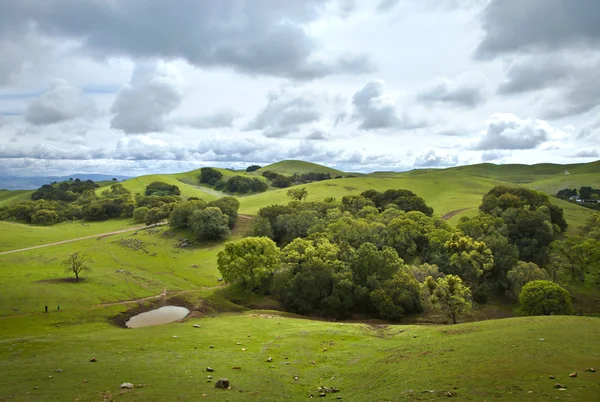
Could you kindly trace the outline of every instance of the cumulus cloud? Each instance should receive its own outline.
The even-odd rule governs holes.
[[[417,95],[417,99],[421,102],[427,104],[446,104],[450,106],[469,108],[475,108],[486,101],[488,83],[487,79],[484,75],[477,73],[468,73],[463,75],[456,80],[451,80],[445,77],[438,77],[431,83],[422,89]]]
[[[423,127],[425,123],[413,121],[406,115],[398,116],[395,101],[386,91],[385,84],[382,80],[370,80],[360,89],[353,95],[352,100],[353,109],[352,120],[359,122],[359,128],[363,130],[394,129],[405,130]]]
[[[484,151],[481,156],[481,161],[484,162],[488,162],[497,161],[503,158],[505,155],[503,152],[495,150],[491,150],[493,151]]]
[[[455,166],[459,163],[458,155],[454,154],[439,154],[434,150],[430,150],[419,155],[415,159],[414,164],[416,167],[429,168],[444,167]]]
[[[539,0],[517,1],[491,0],[483,11],[482,27],[484,31],[484,36],[476,51],[476,57],[484,59],[508,53],[552,50],[567,46],[595,46],[600,44],[600,25],[597,17],[600,13],[600,2],[593,0],[579,0],[575,1],[561,0]]]
[[[323,116],[319,110],[319,96],[313,93],[302,90],[296,87],[285,87],[277,91],[271,91],[267,97],[267,103],[263,109],[246,125],[245,130],[249,131],[254,130],[262,130],[266,137],[283,137],[299,131],[305,124],[316,122]]]
[[[508,113],[496,113],[490,117],[487,123],[488,127],[475,146],[475,149],[484,150],[515,150],[534,149],[544,143],[555,139],[559,139],[565,136],[564,132],[549,125],[546,121],[537,119],[520,119],[516,115]]]
[[[230,110],[223,110],[211,114],[173,119],[173,124],[181,126],[185,126],[199,129],[222,128],[232,127],[235,119],[240,116],[238,114]]]
[[[170,64],[157,62],[155,63],[145,63],[137,64],[132,74],[130,83],[119,91],[111,109],[114,116],[111,121],[112,128],[121,130],[128,134],[135,134],[164,131],[165,127],[165,117],[178,108],[183,98],[182,78],[177,68]]]
[[[72,85],[67,81],[63,79],[55,79],[49,89],[30,102],[27,108],[24,116],[26,121],[34,125],[47,125],[75,119],[87,115],[95,113],[96,109],[94,102],[89,98],[85,96],[82,90]]]
[[[596,158],[600,157],[600,153],[595,149],[584,149],[572,155],[572,157],[581,158]]]
[[[157,58],[170,60],[183,59],[198,67],[224,67],[251,74],[262,74],[304,79],[310,79],[338,73],[360,73],[371,70],[365,55],[340,54],[332,57],[317,57],[318,44],[304,27],[315,21],[335,1],[331,0],[282,1],[278,0],[228,0],[210,1],[182,0],[174,2],[159,0],[106,1],[88,0],[50,0],[42,2],[26,0],[15,2],[1,2],[0,9],[0,30],[18,30],[27,25],[34,26],[40,35],[79,42],[85,51],[108,57],[128,55],[135,59]]]

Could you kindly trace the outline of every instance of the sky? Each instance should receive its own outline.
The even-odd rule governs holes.
[[[130,175],[182,172],[204,166],[243,168],[251,164],[263,165],[285,159],[307,160],[349,171],[403,171],[416,168],[438,168],[477,163],[578,163],[600,159],[600,1],[594,0],[135,0],[0,0],[0,175],[28,176],[97,173]]]

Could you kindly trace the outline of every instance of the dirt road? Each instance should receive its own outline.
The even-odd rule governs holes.
[[[440,218],[443,220],[448,220],[460,213],[467,210],[472,209],[472,207],[467,207],[469,208],[464,208],[452,211],[445,214]]]

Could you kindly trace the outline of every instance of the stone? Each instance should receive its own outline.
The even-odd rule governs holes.
[[[176,339],[180,337],[176,335],[173,335],[173,338],[177,338]]]
[[[586,367],[585,372],[589,372],[593,373],[597,371],[593,368],[587,368]]]
[[[550,374],[549,379],[555,379],[555,376],[551,375]]]
[[[270,357],[266,360],[266,361],[270,363],[271,362],[274,360]]]
[[[207,378],[208,379],[212,379],[213,378],[212,375],[208,375]]]
[[[91,359],[90,358],[90,362],[97,362],[97,359],[95,357]]]
[[[194,324],[193,327],[196,328],[200,328],[200,325],[198,324]]]
[[[569,374],[569,377],[574,378],[578,377],[577,376],[577,372],[572,372],[574,373]]]
[[[239,366],[233,366],[232,369],[235,370],[240,370],[243,369]]]
[[[448,392],[445,393],[445,396],[448,397],[453,397],[456,395],[453,393],[448,391]]]
[[[54,377],[51,375],[50,375],[46,378],[51,379]]]
[[[323,350],[325,353],[328,349],[327,348],[323,348]]]
[[[208,367],[204,370],[207,372],[213,372],[216,370],[212,369],[214,368]]]
[[[130,389],[134,388],[134,385],[132,383],[124,382],[126,383],[122,383],[120,387],[122,389]]]
[[[564,385],[559,383],[555,383],[554,388],[561,389],[559,388],[564,388],[562,389],[567,388]]]
[[[229,389],[230,387],[230,381],[226,378],[222,378],[218,380],[215,385],[215,388],[225,389]]]
[[[214,348],[214,345],[209,345],[209,348],[212,348],[210,349]]]
[[[250,333],[249,335],[248,333],[247,337],[251,337]]]
[[[237,345],[241,345],[241,342],[237,342]]]
[[[240,350],[245,351],[246,351],[246,348],[243,348]]]
[[[54,372],[64,372],[64,370],[60,368],[59,369],[55,369]]]
[[[299,380],[299,376],[298,375],[294,375],[294,380],[297,380],[295,381]]]
[[[539,338],[539,341],[545,341],[545,339],[543,338]]]

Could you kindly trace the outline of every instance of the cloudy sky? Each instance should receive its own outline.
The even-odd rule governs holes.
[[[155,172],[177,172],[208,165],[244,167],[252,163],[265,164],[284,159],[302,159],[354,171],[393,170],[481,163],[583,162],[600,159],[600,0],[301,0],[0,0],[0,175],[49,175],[87,172],[132,175]]]

